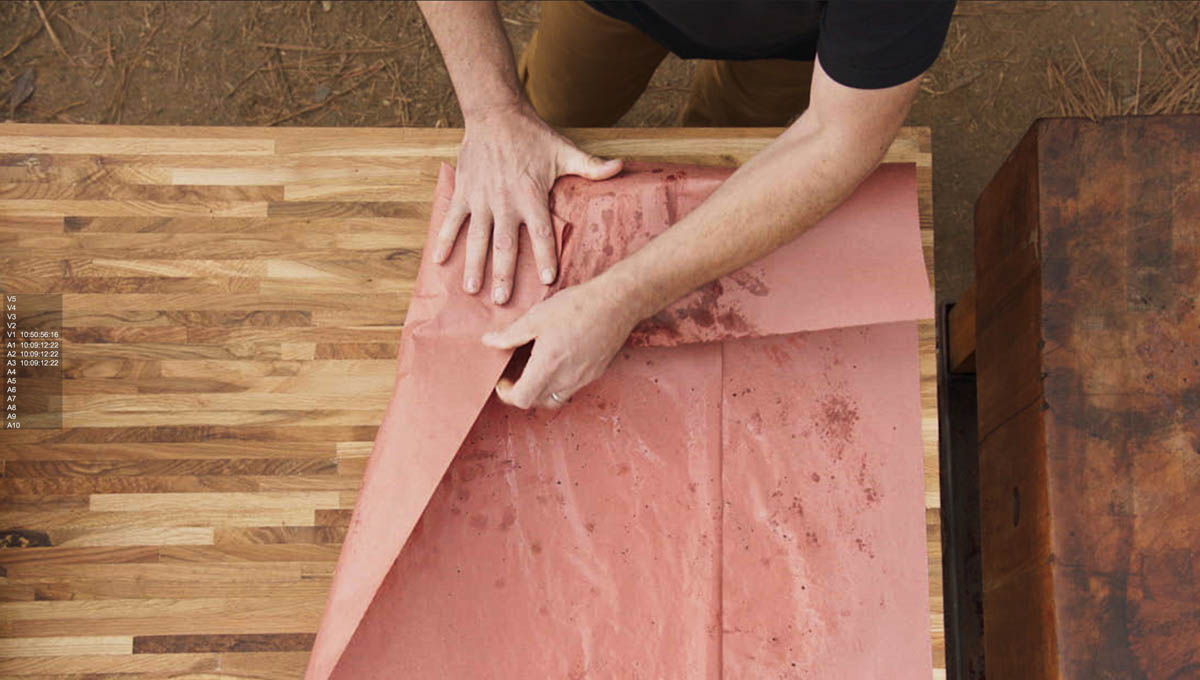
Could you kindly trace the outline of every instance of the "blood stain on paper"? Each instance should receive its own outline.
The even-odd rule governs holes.
[[[738,335],[747,335],[752,333],[753,329],[744,318],[741,314],[731,309],[718,316],[718,320],[724,329]]]
[[[750,417],[747,427],[750,432],[756,436],[761,436],[763,432],[763,419],[761,413],[756,410]]]
[[[804,515],[804,510],[802,502],[799,496],[794,496],[790,508],[794,513],[801,517],[805,516]]]
[[[458,458],[461,460],[470,460],[491,459],[496,457],[497,452],[484,449],[477,449],[472,451],[464,451],[459,454]]]
[[[462,482],[469,482],[479,477],[482,471],[482,467],[477,465],[472,464],[470,465],[462,465],[459,471],[459,480]]]
[[[703,306],[696,306],[681,309],[676,311],[676,316],[682,319],[689,318],[701,327],[710,327],[714,325],[716,321],[711,309]]]
[[[501,520],[497,527],[498,529],[507,531],[514,525],[516,518],[516,512],[514,507],[506,507],[503,512]]]
[[[726,334],[737,337],[753,334],[755,328],[748,323],[739,309],[722,300],[725,290],[720,279],[699,288],[672,305],[645,320],[635,328],[630,341],[635,345],[670,344],[688,334],[680,329],[699,331],[699,337],[692,337],[692,341],[709,341]]]
[[[755,296],[761,297],[769,295],[770,289],[762,280],[750,271],[743,269],[733,273],[728,277],[740,287]]]
[[[860,418],[858,409],[856,404],[846,397],[841,395],[834,395],[823,400],[820,406],[819,422],[818,426],[823,439],[829,442],[843,445],[847,444],[853,439],[855,426]]]
[[[784,366],[789,365],[791,361],[790,354],[784,349],[776,344],[768,344],[763,347],[764,351],[777,365]]]
[[[718,302],[724,290],[720,280],[715,280],[696,290],[696,300],[682,309],[682,318],[689,318],[702,327],[711,327],[716,321],[714,313],[717,308]]]
[[[874,559],[875,555],[869,543],[868,543],[861,538],[856,538],[855,543],[858,550],[868,555],[870,559]]]
[[[646,344],[648,338],[658,335],[662,335],[668,338],[679,338],[681,334],[676,321],[668,311],[664,310],[659,312],[644,320],[638,325],[633,334],[637,336],[642,336],[642,342],[633,344]]]

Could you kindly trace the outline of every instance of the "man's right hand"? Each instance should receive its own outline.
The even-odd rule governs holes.
[[[551,284],[557,275],[556,243],[548,206],[550,188],[560,175],[578,175],[595,180],[608,179],[619,172],[623,164],[618,160],[607,160],[585,153],[541,120],[525,101],[482,111],[465,112],[466,128],[458,159],[454,195],[434,245],[434,262],[442,263],[450,256],[464,221],[469,217],[466,240],[466,260],[463,282],[463,290],[473,294],[481,290],[490,240],[492,248],[492,300],[497,303],[505,303],[511,295],[517,255],[518,231],[522,223],[528,229],[541,282]]]

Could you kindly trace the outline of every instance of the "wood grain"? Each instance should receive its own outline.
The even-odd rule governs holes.
[[[0,550],[0,677],[295,678],[300,677],[376,428],[392,388],[399,334],[419,262],[438,165],[454,161],[462,131],[423,129],[299,129],[59,126],[9,124],[0,129],[0,291],[11,293],[48,292],[63,294],[65,429],[0,432],[0,529],[39,532],[43,546]],[[772,140],[779,129],[580,129],[566,132],[591,152],[640,160],[727,165],[742,163]],[[921,324],[923,421],[935,677],[944,677],[938,508],[935,333],[932,322]],[[923,243],[932,283],[931,158],[928,129],[903,129],[885,161],[916,163]]]

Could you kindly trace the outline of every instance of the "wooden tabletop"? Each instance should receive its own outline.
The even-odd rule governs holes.
[[[60,126],[7,124],[0,131],[0,292],[62,294],[63,428],[0,430],[0,524],[6,531],[0,557],[0,676],[67,676],[119,672],[124,677],[298,678],[302,673],[375,431],[392,389],[399,336],[424,242],[437,167],[455,156],[462,130]],[[566,132],[591,153],[643,160],[729,165],[743,162],[773,139],[778,129],[585,129]],[[934,324],[921,322],[922,405],[935,677],[944,677]],[[932,287],[931,155],[928,129],[905,128],[892,146],[885,161],[916,163],[923,244]]]

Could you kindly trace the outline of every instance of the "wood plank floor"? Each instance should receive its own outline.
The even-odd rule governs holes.
[[[64,347],[63,428],[0,430],[0,571],[0,678],[300,678],[373,437],[392,387],[399,335],[420,258],[438,164],[453,160],[462,131],[422,129],[301,129],[0,125],[0,292],[62,294]],[[609,129],[568,131],[591,152],[628,158],[727,165],[742,162],[768,143],[779,130]],[[938,488],[935,335],[932,321],[921,325],[923,424],[935,677],[944,677]],[[895,141],[886,160],[916,163],[926,259],[932,282],[931,157],[928,129],[908,128]]]

